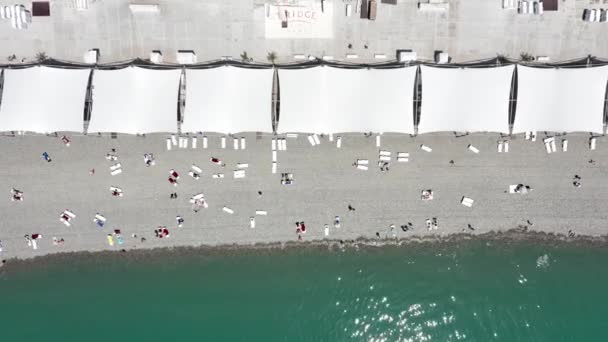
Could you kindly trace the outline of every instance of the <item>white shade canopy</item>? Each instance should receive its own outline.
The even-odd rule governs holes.
[[[588,132],[603,133],[603,113],[606,90],[606,85],[608,81],[608,66],[588,68],[564,69],[549,69],[518,66],[518,98],[513,133],[530,131],[573,132]]]
[[[280,132],[334,133],[351,132],[388,132],[413,133],[413,109],[412,105],[416,67],[389,69],[346,69],[327,67],[316,67],[307,69],[291,70],[280,70],[279,75],[281,94],[281,107],[278,128]]]
[[[156,70],[134,67],[129,67],[118,70],[95,70],[93,78],[93,108],[89,125],[88,132],[110,132],[134,134],[177,131],[177,106],[179,82],[181,70]]]
[[[465,132],[496,132],[507,133],[509,128],[508,113],[509,97],[514,66],[510,66],[487,68],[442,68],[422,66],[421,72],[422,86],[422,96],[421,115],[417,133],[450,131]]]
[[[181,128],[182,132],[216,132],[223,133],[252,132],[272,132],[272,124],[271,113],[273,69],[255,69],[232,67],[219,67],[210,69],[186,70],[186,105],[184,117]]]
[[[86,69],[77,70],[35,66],[24,69],[4,69],[4,85],[0,110],[0,131],[27,131],[39,133],[46,133],[63,131],[82,132],[85,100],[88,79],[90,70]]]

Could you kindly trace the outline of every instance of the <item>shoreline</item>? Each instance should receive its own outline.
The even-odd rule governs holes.
[[[524,232],[517,228],[506,231],[492,231],[480,234],[461,233],[442,235],[430,235],[424,236],[416,235],[405,238],[395,238],[371,239],[360,237],[354,240],[321,240],[260,243],[246,245],[240,244],[157,247],[133,249],[93,251],[83,251],[61,252],[25,258],[14,257],[9,259],[3,259],[0,265],[0,273],[7,272],[33,265],[62,263],[74,260],[93,260],[119,258],[124,261],[125,257],[134,262],[153,261],[158,258],[173,257],[230,255],[264,252],[291,251],[297,251],[301,250],[312,251],[320,250],[334,252],[369,250],[380,250],[384,248],[413,246],[426,248],[450,246],[456,244],[471,242],[502,243],[501,247],[507,247],[511,244],[518,243],[529,243],[537,246],[564,247],[583,247],[602,248],[608,246],[608,235],[597,236],[579,235],[572,237],[562,234],[538,231],[530,231]]]

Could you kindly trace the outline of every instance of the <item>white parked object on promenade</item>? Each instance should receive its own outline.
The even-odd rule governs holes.
[[[339,136],[337,137],[336,146],[337,148],[341,148],[341,144],[342,140],[341,136]]]
[[[474,200],[470,198],[465,197],[463,196],[461,200],[461,204],[468,207],[472,207]]]
[[[255,228],[256,225],[255,220],[255,216],[254,218],[253,216],[249,218],[250,222],[250,228]]]
[[[234,212],[234,210],[228,207],[224,206],[222,210],[227,213],[229,214],[233,214]]]
[[[429,147],[423,144],[421,146],[420,144],[420,149],[426,152],[432,152],[432,148]]]
[[[477,154],[479,153],[479,149],[478,149],[472,145],[470,143],[467,148],[474,153]]]
[[[275,150],[276,151],[272,151],[272,160],[273,162],[277,162],[277,151]]]
[[[242,169],[244,169],[249,167],[248,163],[237,163],[237,168]]]
[[[263,210],[257,210],[256,209],[255,214],[261,216],[265,216],[267,215],[267,211]]]
[[[246,147],[246,139],[243,137],[241,137],[240,140],[240,147],[241,149],[245,149]]]
[[[503,141],[498,141],[498,145],[497,147],[498,153],[502,153],[503,151]]]
[[[562,139],[562,150],[563,152],[567,152],[568,148],[568,140],[566,139]]]
[[[276,162],[272,162],[272,174],[276,174],[277,170],[277,164]]]
[[[316,143],[312,135],[308,135],[308,140],[311,145],[311,146],[315,146],[316,144]]]
[[[379,153],[380,156],[391,156],[391,152],[389,151],[384,150],[380,150]]]
[[[166,148],[169,152],[172,148],[172,143],[170,138],[167,138],[166,141]]]
[[[272,151],[276,151],[277,147],[277,143],[276,138],[273,138],[271,141],[271,149]]]
[[[233,172],[233,176],[235,179],[240,178],[245,178],[246,174],[246,170],[234,170]]]
[[[221,138],[221,148],[224,149],[226,148],[226,137],[224,136],[222,137]]]
[[[233,138],[233,146],[234,150],[238,150],[239,148],[239,139],[237,138]]]
[[[191,165],[191,169],[195,172],[199,174],[202,173],[202,169],[199,167],[193,164]]]
[[[203,136],[203,148],[206,149],[208,148],[208,140],[207,136]]]
[[[594,137],[590,138],[589,145],[590,150],[595,150],[596,148],[596,139],[597,138]]]
[[[376,138],[376,147],[380,147],[381,145],[381,139],[380,135],[377,135]]]
[[[192,137],[191,141],[191,145],[193,149],[197,149],[197,137]]]
[[[366,170],[368,170],[368,166],[360,164],[357,164],[357,169],[364,170],[368,171]]]

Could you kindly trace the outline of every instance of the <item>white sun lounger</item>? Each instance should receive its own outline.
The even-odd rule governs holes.
[[[253,216],[249,218],[250,222],[250,228],[255,228],[256,225],[255,220],[255,216],[254,218]]]
[[[367,159],[357,159],[357,165],[367,165],[369,164],[369,160]]]
[[[202,169],[199,167],[193,164],[191,165],[191,169],[197,173],[200,173],[198,174],[202,173]]]
[[[544,141],[542,142],[549,143],[555,140],[555,137],[549,137],[542,140]]]
[[[596,138],[594,137],[592,138],[590,138],[589,143],[589,147],[591,150],[595,150],[596,148]]]
[[[121,192],[123,191],[119,188],[112,186],[110,187],[110,191],[114,191]]]
[[[397,157],[397,162],[403,162],[401,163],[408,162],[409,162],[409,158],[407,157]]]
[[[256,215],[265,216],[267,215],[267,211],[263,210],[256,210],[255,213]]]
[[[228,207],[225,206],[221,209],[225,212],[229,214],[233,214],[234,213],[233,209],[232,209]]]
[[[398,152],[397,155],[398,158],[409,158],[410,155],[409,152]]]
[[[381,156],[383,155],[379,156],[379,160],[382,161],[390,161],[391,159],[391,157],[389,156]]]
[[[166,141],[166,148],[169,152],[172,148],[172,142],[170,138],[167,138]]]
[[[246,163],[237,163],[237,168],[242,169],[248,168],[248,164]]]
[[[285,138],[279,140],[280,144],[280,149],[285,151],[286,149],[287,151],[287,142]]]
[[[277,162],[277,151],[275,150],[276,151],[272,151],[272,160],[273,162]]]
[[[189,171],[188,174],[189,175],[193,178],[197,180],[200,179],[200,174],[198,173],[193,172],[195,171]]]
[[[527,131],[525,133],[525,140],[530,140],[531,136],[531,132]]]
[[[376,137],[376,147],[380,147],[381,145],[381,137],[382,136],[378,135]]]
[[[234,150],[238,150],[239,148],[239,139],[237,138],[233,138],[233,146]]]
[[[331,132],[329,135],[329,138],[328,138],[330,142],[333,142],[334,140],[333,134]]]
[[[177,141],[177,137],[174,135],[172,135],[171,138],[172,144],[173,146],[177,146],[178,142]]]
[[[221,137],[221,148],[224,149],[226,148],[226,137],[224,136],[225,137]]]
[[[234,170],[233,172],[233,176],[235,179],[238,178],[245,178],[246,174],[246,170]]]
[[[509,141],[504,141],[504,152],[507,153],[509,152]]]
[[[65,225],[69,227],[70,226],[71,226],[70,222],[66,220],[62,217],[60,217],[60,221],[64,223]]]
[[[468,207],[472,207],[474,200],[463,196],[461,200],[461,204]]]
[[[531,134],[531,141],[534,142],[536,141],[537,136],[536,131],[532,131]]]
[[[207,136],[203,136],[203,148],[206,149],[208,148],[208,140]]]
[[[314,139],[312,135],[309,135],[308,138],[309,143],[313,146],[317,145],[316,144]]]
[[[120,168],[118,169],[114,169],[116,170],[111,171],[111,174],[112,176],[117,175],[121,173],[122,173],[122,169]]]
[[[499,141],[498,144],[497,149],[498,153],[502,153],[503,151],[503,141]]]
[[[472,145],[470,143],[467,148],[474,153],[477,154],[479,153],[479,149],[478,149]]]
[[[200,193],[195,195],[192,197],[192,201],[193,200],[203,199],[204,198],[204,194],[202,193]]]
[[[216,173],[218,174],[214,174],[213,173],[212,178],[217,179],[223,178],[225,177],[223,173]]]
[[[549,142],[545,142],[544,144],[546,149],[546,151],[549,155],[552,152],[551,145]]]
[[[337,148],[341,148],[341,143],[342,139],[339,135],[337,138],[336,145]]]
[[[272,174],[276,174],[277,170],[277,164],[276,162],[272,162]]]
[[[562,139],[562,150],[563,152],[567,152],[568,148],[568,140],[566,139]]]
[[[320,140],[318,135],[317,134],[313,134],[313,138],[316,144],[320,144]]]
[[[65,209],[63,213],[72,218],[74,218],[77,216],[74,213],[69,210]]]
[[[193,149],[197,149],[197,137],[192,137],[191,140],[191,144]]]
[[[276,151],[277,147],[277,142],[275,138],[274,137],[271,141],[271,149],[272,151]]]
[[[243,137],[241,137],[240,140],[240,147],[241,149],[245,149],[246,147],[246,139]]]
[[[380,156],[391,156],[391,152],[389,151],[384,150],[380,150],[379,153]]]
[[[368,166],[364,165],[357,165],[357,169],[364,170],[368,170]]]
[[[552,152],[556,152],[557,151],[556,147],[556,143],[555,140],[552,140],[550,144],[551,146]]]
[[[421,146],[420,144],[420,149],[426,152],[432,152],[432,148],[431,148],[427,146],[422,144]]]
[[[287,133],[286,136],[288,138],[292,138],[296,139],[298,136],[298,134],[296,133]]]
[[[188,139],[184,137],[182,138],[180,138],[182,142],[182,148],[188,148]]]
[[[94,223],[95,221],[96,220],[100,220],[98,221],[106,222],[106,218],[103,216],[99,214],[96,214],[95,216]]]
[[[35,250],[37,250],[38,246],[37,245],[37,241],[34,239],[32,239],[32,248]]]
[[[115,164],[111,166],[110,165],[110,170],[113,171],[121,168],[121,164],[119,163],[117,163]]]
[[[512,194],[516,193],[515,189],[517,188],[517,185],[509,185],[509,193]]]

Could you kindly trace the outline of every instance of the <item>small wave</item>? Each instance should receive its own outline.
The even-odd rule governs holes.
[[[544,255],[538,257],[536,261],[537,268],[545,269],[549,267],[550,263],[550,259],[548,254],[544,254]]]

